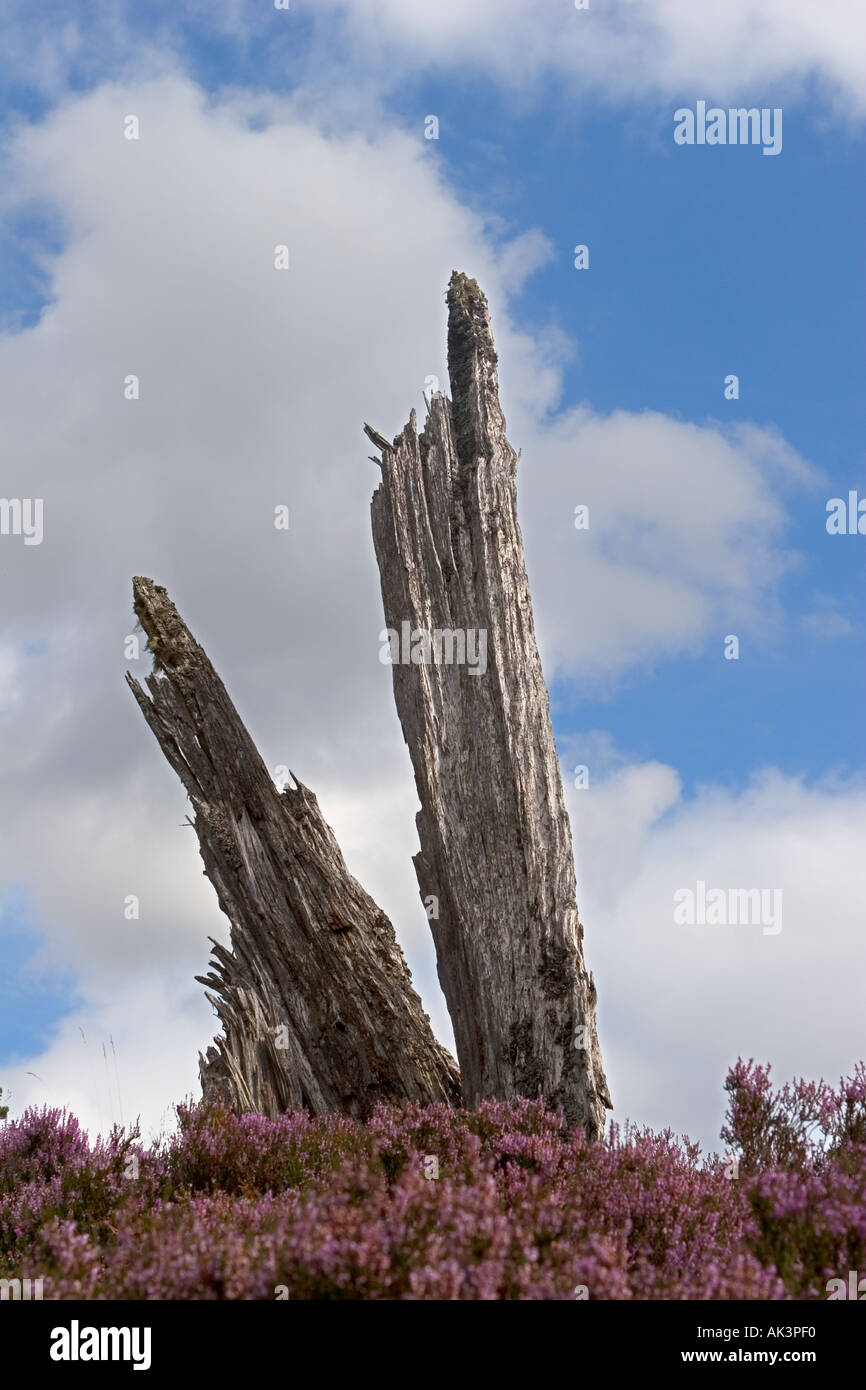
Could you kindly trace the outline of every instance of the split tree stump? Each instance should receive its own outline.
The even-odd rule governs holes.
[[[571,834],[536,639],[516,505],[517,456],[506,437],[487,302],[475,281],[455,272],[448,290],[448,361],[452,399],[433,394],[425,430],[417,433],[415,413],[392,446],[367,426],[367,434],[381,450],[382,481],[372,499],[372,524],[387,626],[392,633],[393,689],[421,804],[417,820],[421,849],[414,861],[422,897],[428,905],[441,982],[453,1022],[466,1104],[474,1106],[485,1097],[542,1096],[593,1137],[600,1135],[610,1101],[596,1032],[594,983],[585,966],[577,903]],[[483,633],[486,644],[486,669],[451,659],[464,648],[478,658]],[[415,662],[404,646],[407,635],[423,658],[426,645],[435,659]],[[449,634],[436,648],[435,632]]]
[[[206,873],[231,924],[231,951],[214,942],[210,974],[202,978],[225,1032],[200,1062],[203,1097],[273,1117],[288,1109],[305,1108],[313,1114],[338,1112],[364,1120],[378,1101],[459,1104],[461,1087],[455,1062],[434,1037],[388,918],[347,870],[338,845],[313,793],[300,783],[279,792],[213,666],[180,617],[166,591],[145,577],[133,580],[135,611],[149,640],[156,668],[146,681],[148,693],[128,674],[127,681],[165,756],[183,782],[195,811],[194,824]]]

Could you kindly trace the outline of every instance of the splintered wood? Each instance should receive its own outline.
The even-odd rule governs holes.
[[[314,794],[300,783],[279,792],[213,666],[180,617],[165,590],[144,577],[133,580],[135,611],[148,638],[156,667],[143,688],[131,675],[126,677],[151,731],[189,794],[205,872],[231,925],[231,951],[214,942],[210,974],[201,979],[224,1029],[200,1065],[204,1097],[273,1117],[285,1110],[305,1108],[315,1115],[338,1111],[363,1120],[377,1102],[460,1103],[459,1077],[454,1061],[433,1036],[389,920],[348,871],[332,831],[323,818]]]
[[[609,1098],[596,1031],[594,982],[585,965],[570,832],[534,626],[516,506],[517,456],[506,438],[487,303],[475,282],[455,272],[448,290],[448,354],[452,399],[434,393],[425,430],[418,434],[415,416],[392,444],[367,425],[383,475],[372,502],[373,537],[380,571],[397,708],[413,764],[420,803],[416,871],[435,942],[440,978],[454,1026],[461,1072],[430,1029],[389,920],[350,873],[313,794],[300,783],[279,792],[211,663],[163,589],[145,577],[133,580],[134,606],[155,661],[145,688],[126,677],[150,728],[190,796],[203,864],[231,926],[231,950],[214,942],[210,972],[202,978],[224,1029],[200,1064],[204,1097],[271,1116],[292,1108],[366,1118],[377,1101],[476,1105],[485,1098],[541,1097],[594,1138],[602,1134]]]
[[[452,400],[434,393],[425,430],[418,434],[415,415],[391,445],[367,426],[367,434],[381,450],[382,481],[372,499],[372,526],[388,629],[397,709],[413,764],[421,809],[416,819],[421,847],[414,864],[433,933],[440,977],[454,1028],[466,1104],[475,1105],[484,1097],[542,1096],[594,1138],[602,1132],[609,1098],[596,1031],[594,983],[586,968],[577,905],[571,834],[536,639],[516,505],[517,456],[506,438],[487,303],[475,281],[455,272],[448,290],[448,360]]]

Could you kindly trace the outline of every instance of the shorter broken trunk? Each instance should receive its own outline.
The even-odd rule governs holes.
[[[204,1099],[219,1099],[239,1110],[257,1111],[272,1117],[288,1109],[305,1108],[313,1114],[338,1112],[364,1120],[377,1102],[461,1103],[457,1065],[434,1037],[388,918],[347,870],[338,845],[312,793],[300,783],[280,794],[209,659],[190,633],[164,589],[144,577],[133,580],[135,613],[148,637],[156,669],[146,680],[149,696],[129,674],[126,678],[149,726],[192,801],[202,860],[232,929],[231,951],[214,942],[211,972],[202,978],[225,1031],[200,1065]]]

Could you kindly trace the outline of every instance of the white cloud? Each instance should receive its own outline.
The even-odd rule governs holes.
[[[353,868],[393,914],[441,1035],[449,1034],[412,867],[415,798],[386,670],[378,661],[381,604],[369,525],[369,501],[377,477],[360,426],[367,417],[387,433],[400,428],[431,372],[446,381],[444,289],[453,266],[469,266],[497,296],[501,271],[530,270],[545,254],[544,238],[529,232],[512,250],[449,193],[424,145],[386,129],[377,140],[322,134],[278,102],[267,103],[275,125],[254,133],[247,118],[263,104],[237,97],[215,107],[189,83],[170,79],[134,87],[109,86],[58,109],[44,125],[22,129],[10,155],[6,207],[38,206],[60,214],[66,237],[62,251],[46,258],[51,298],[37,326],[0,339],[6,458],[4,493],[45,500],[45,540],[38,548],[3,537],[5,588],[3,682],[7,786],[0,839],[0,884],[22,883],[55,956],[73,964],[86,1003],[45,1056],[12,1070],[17,1104],[44,1099],[63,1104],[76,1063],[61,1064],[69,1043],[108,1017],[121,1056],[149,1059],[132,1070],[136,1104],[153,1124],[195,1069],[195,1049],[213,1036],[211,1013],[191,976],[206,967],[208,935],[226,931],[185,820],[186,802],[123,684],[123,643],[132,628],[130,577],[145,572],[166,584],[217,664],[271,767],[285,762],[315,789]],[[548,351],[522,339],[522,360],[540,363],[539,393],[559,389]],[[105,1124],[104,1105],[87,1105],[78,1082],[74,1094],[88,1124]],[[140,376],[140,400],[125,401],[122,381],[130,372]],[[291,531],[274,531],[273,507],[290,507]],[[274,270],[274,246],[290,246],[291,271]],[[123,117],[139,115],[141,140],[123,139]],[[170,1008],[153,1011],[152,998],[172,999],[178,1011],[174,1044]],[[140,896],[140,920],[124,919],[124,899]]]
[[[656,762],[627,767],[587,790],[566,789],[578,853],[578,899],[599,995],[601,1041],[618,1117],[689,1133],[715,1149],[724,1106],[723,1083],[727,1067],[740,1055],[770,1062],[778,1080],[801,1074],[836,1080],[862,1056],[862,975],[851,964],[862,958],[862,844],[866,826],[866,785],[856,783],[810,786],[768,768],[741,791],[706,786],[693,800],[683,800],[674,771]],[[673,895],[679,888],[695,888],[699,878],[711,889],[782,889],[782,931],[765,935],[760,925],[676,926],[673,919]]]
[[[369,6],[358,0],[326,0],[331,13],[348,21],[356,62],[407,69],[439,65],[493,75],[517,89],[529,87],[553,73],[578,84],[583,94],[595,91],[615,101],[633,103],[643,97],[702,97],[764,105],[783,87],[787,101],[806,94],[812,81],[843,117],[862,117],[866,110],[866,30],[858,0],[731,0],[723,5],[694,4],[694,0],[610,0],[580,11],[560,0],[477,0],[469,6],[460,0],[441,0],[435,5],[394,0],[380,0],[375,27],[370,24]]]
[[[813,610],[801,616],[801,625],[807,633],[829,640],[854,636],[858,630],[854,622],[838,610],[838,601],[834,596],[823,594],[815,595]]]
[[[521,474],[524,524],[530,572],[539,615],[538,626],[547,673],[579,674],[584,682],[613,677],[627,667],[675,654],[696,653],[714,641],[720,654],[726,633],[768,633],[782,622],[777,595],[780,582],[798,560],[784,545],[787,517],[782,498],[784,489],[815,487],[821,474],[795,455],[774,430],[753,426],[735,431],[678,421],[654,412],[597,415],[583,406],[538,427]],[[575,507],[588,506],[588,530],[575,527]]]
[[[247,74],[253,61],[258,82],[282,91],[287,80],[318,107],[324,90],[332,126],[375,118],[383,101],[425,72],[488,77],[502,84],[516,103],[533,99],[558,78],[557,97],[610,101],[642,118],[644,103],[692,102],[699,97],[736,105],[807,104],[814,120],[824,122],[829,114],[845,125],[861,122],[866,111],[866,34],[859,0],[726,0],[726,4],[697,4],[690,0],[593,0],[587,10],[577,10],[569,0],[441,0],[376,0],[319,0],[316,6],[279,11],[259,0],[235,0],[215,6],[207,0],[188,0],[158,16],[119,6],[94,7],[85,0],[68,0],[63,21],[37,6],[24,11],[11,0],[0,0],[6,56],[21,82],[49,100],[109,76],[154,75],[201,57],[203,41],[230,55],[238,74]]]

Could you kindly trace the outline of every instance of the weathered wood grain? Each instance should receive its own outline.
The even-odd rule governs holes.
[[[372,499],[372,523],[387,625],[399,637],[440,629],[465,635],[486,633],[486,669],[444,660],[414,663],[401,641],[392,671],[396,705],[412,760],[421,807],[417,820],[421,849],[414,861],[422,897],[438,915],[430,917],[440,979],[452,1018],[466,1102],[473,1105],[485,1097],[543,1096],[594,1137],[602,1133],[609,1098],[596,1031],[594,983],[586,968],[577,905],[571,834],[536,639],[516,505],[517,456],[506,437],[487,303],[476,282],[455,271],[448,290],[448,360],[452,399],[434,393],[425,430],[418,434],[415,413],[391,446],[367,427],[367,435],[381,447],[382,480]]]
[[[279,792],[209,659],[184,624],[165,589],[142,577],[133,580],[134,607],[155,660],[146,691],[130,674],[126,677],[146,720],[189,795],[205,871],[231,924],[231,951],[214,942],[210,973],[200,978],[221,1020],[223,1034],[200,1062],[203,1096],[273,1117],[286,1109],[306,1108],[313,1114],[340,1112],[363,1120],[377,1101],[459,1104],[459,1075],[453,1059],[435,1039],[388,919],[350,873],[312,792],[300,783]]]

